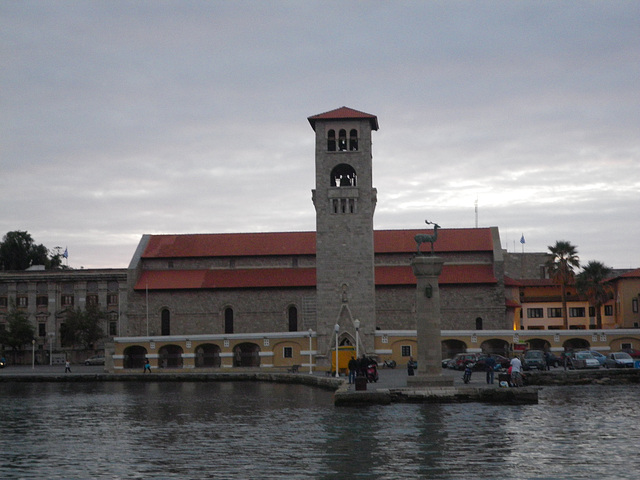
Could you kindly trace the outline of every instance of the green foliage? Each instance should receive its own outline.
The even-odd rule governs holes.
[[[78,308],[70,308],[67,312],[65,322],[61,327],[60,331],[62,344],[66,346],[80,346],[86,349],[92,349],[95,343],[105,336],[100,324],[106,319],[106,313],[95,306],[88,306],[86,310],[82,310]]]
[[[36,244],[30,234],[25,231],[13,231],[5,234],[0,245],[0,270],[24,270],[34,265],[44,265],[46,269],[53,269],[64,268],[62,264],[62,255],[59,253],[52,253],[43,244]]]
[[[21,311],[12,306],[12,307],[7,315],[7,327],[4,331],[0,332],[0,343],[10,347],[15,351],[20,350],[25,344],[31,344],[35,334],[35,329],[28,319],[26,312]]]
[[[577,252],[577,248],[568,241],[556,241],[556,244],[548,247],[552,257],[547,261],[547,266],[550,276],[553,281],[561,286],[563,320],[564,328],[568,329],[567,301],[566,300],[566,288],[568,284],[572,283],[575,277],[574,268],[579,268],[580,264]]]
[[[608,277],[612,269],[597,261],[590,261],[583,268],[582,272],[577,275],[576,280],[576,285],[578,292],[586,296],[591,306],[595,307],[597,323],[597,328],[602,328],[602,316],[601,307],[610,299],[613,292],[612,288],[604,282]]]

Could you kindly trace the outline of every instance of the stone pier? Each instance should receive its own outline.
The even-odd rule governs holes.
[[[453,379],[442,375],[441,322],[439,288],[438,279],[444,262],[442,258],[430,255],[417,255],[412,261],[413,272],[417,279],[416,300],[417,342],[417,353],[418,368],[415,375],[407,378],[407,387],[422,387],[453,386]]]

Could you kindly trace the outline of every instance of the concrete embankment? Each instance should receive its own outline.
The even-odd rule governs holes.
[[[526,381],[528,385],[545,386],[578,385],[598,384],[605,385],[632,384],[640,383],[640,369],[605,369],[583,370],[568,370],[556,369],[551,371],[531,371],[525,372]]]

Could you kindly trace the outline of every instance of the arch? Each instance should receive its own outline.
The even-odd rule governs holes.
[[[350,165],[342,163],[344,164],[339,164],[332,169],[330,176],[330,183],[332,187],[355,186],[357,185],[357,175],[355,169]]]
[[[298,310],[296,306],[291,304],[288,308],[288,328],[290,332],[294,332],[298,331]]]
[[[158,352],[158,368],[182,368],[183,364],[183,360],[182,358],[183,350],[181,346],[175,345],[166,345],[160,348]]]
[[[482,317],[477,317],[475,320],[475,329],[478,330],[483,330],[483,321]]]
[[[535,350],[550,351],[551,347],[551,345],[549,341],[539,338],[533,338],[535,339],[530,339],[525,342],[529,344],[529,349]]]
[[[441,342],[442,346],[442,352],[443,358],[452,358],[457,354],[466,352],[467,346],[463,341],[452,339],[448,340],[444,340]]]
[[[221,366],[221,361],[220,354],[221,350],[219,346],[214,344],[201,344],[196,347],[195,352],[195,368],[217,368]]]
[[[234,312],[232,308],[227,306],[224,310],[224,333],[227,334],[233,334],[234,328]]]
[[[339,130],[338,139],[338,150],[341,151],[346,151],[347,149],[347,136],[346,131],[345,129],[341,129]]]
[[[260,367],[260,355],[259,357],[260,348],[257,344],[248,342],[237,344],[234,348],[234,354],[233,367]]]
[[[327,150],[330,151],[336,151],[336,139],[335,130],[332,129],[328,131],[327,140]]]
[[[123,355],[124,353],[123,367],[126,369],[140,369],[144,368],[145,361],[147,356],[147,350],[145,347],[137,345],[133,345],[124,349]]]
[[[495,338],[486,340],[481,344],[481,349],[483,353],[492,354],[498,354],[509,358],[509,350],[510,352],[509,344],[506,340]]]
[[[565,351],[582,350],[586,350],[590,349],[590,344],[587,340],[579,338],[573,338],[565,341],[563,345]]]
[[[356,129],[351,129],[349,135],[349,150],[352,151],[357,151],[358,149],[358,134]]]
[[[163,308],[161,312],[161,334],[162,336],[166,336],[170,335],[170,313],[169,309],[165,308]]]

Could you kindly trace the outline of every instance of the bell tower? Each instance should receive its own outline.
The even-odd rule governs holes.
[[[316,212],[316,276],[318,352],[320,356],[329,354],[336,342],[335,325],[339,325],[339,343],[355,345],[359,337],[359,353],[372,354],[374,349],[375,320],[375,297],[373,219],[377,198],[377,191],[372,185],[372,131],[378,130],[377,116],[344,107],[310,117],[309,121],[316,135],[315,152],[315,188],[311,193]],[[356,335],[356,320],[360,329]]]

